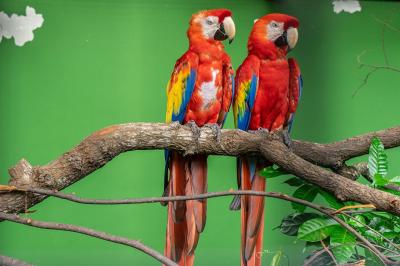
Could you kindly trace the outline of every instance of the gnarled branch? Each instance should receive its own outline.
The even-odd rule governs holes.
[[[34,266],[31,264],[29,264],[20,260],[13,258],[1,255],[0,256],[0,266]]]
[[[46,165],[32,167],[26,160],[22,160],[14,167],[9,170],[11,177],[9,184],[20,187],[42,188],[60,190],[81,179],[102,166],[121,153],[133,150],[164,149],[171,149],[181,151],[187,154],[202,153],[218,155],[238,156],[251,153],[256,154],[261,154],[270,161],[279,165],[288,172],[296,175],[333,193],[341,200],[350,200],[373,204],[377,209],[400,215],[400,198],[385,192],[376,190],[345,178],[321,167],[340,168],[347,159],[368,153],[371,138],[375,136],[381,139],[386,148],[400,146],[400,126],[355,137],[329,144],[321,144],[299,141],[293,141],[293,151],[289,150],[281,141],[280,137],[276,134],[254,133],[228,129],[221,132],[221,137],[218,141],[214,130],[208,127],[201,127],[199,137],[193,134],[191,128],[174,123],[169,124],[157,123],[131,123],[112,126],[96,132],[84,140],[76,147]],[[43,200],[47,196],[21,192],[0,194],[0,212],[15,213],[21,212]]]

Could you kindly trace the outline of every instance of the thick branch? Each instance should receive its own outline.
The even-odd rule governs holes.
[[[371,138],[375,136],[379,137],[387,148],[395,147],[400,145],[400,126],[351,138],[346,140],[329,144],[319,144],[308,142],[294,141],[293,150],[298,156],[290,152],[277,140],[269,135],[250,133],[238,130],[222,130],[220,142],[217,139],[214,130],[208,127],[201,128],[198,139],[194,136],[190,127],[177,124],[147,123],[131,123],[112,126],[96,132],[81,142],[78,146],[46,165],[33,167],[25,160],[21,160],[17,165],[8,171],[12,177],[9,184],[19,187],[28,187],[60,190],[74,183],[102,166],[121,153],[132,150],[165,149],[172,149],[181,151],[187,154],[200,153],[235,156],[251,153],[260,153],[260,147],[263,146],[262,151],[265,156],[273,162],[285,166],[285,170],[333,192],[343,199],[365,202],[370,200],[379,209],[400,214],[399,199],[387,193],[376,191],[369,193],[372,189],[350,181],[340,176],[306,162],[306,160],[315,164],[328,167],[340,167],[345,160],[367,153]],[[43,200],[46,196],[29,193],[14,192],[0,195],[0,211],[8,213],[16,213],[21,212]],[[314,172],[305,171],[311,165]],[[363,198],[366,194],[374,195],[369,197]],[[275,152],[280,156],[274,156]]]
[[[56,230],[73,232],[90,236],[112,242],[132,247],[141,251],[147,254],[168,266],[178,266],[176,263],[161,254],[155,250],[149,247],[138,241],[116,236],[103,232],[96,231],[92,229],[69,224],[54,223],[50,222],[46,222],[34,220],[27,218],[23,218],[17,215],[13,214],[8,214],[0,212],[0,219],[14,222],[30,226],[39,228]]]
[[[289,151],[285,145],[281,142],[275,140],[273,141],[264,141],[260,148],[265,158],[281,166],[284,170],[302,178],[307,181],[323,188],[335,195],[339,199],[343,201],[354,201],[368,204],[372,204],[378,209],[400,215],[400,198],[389,193],[374,189],[360,183],[353,181],[326,169],[315,165],[303,159],[297,155]]]

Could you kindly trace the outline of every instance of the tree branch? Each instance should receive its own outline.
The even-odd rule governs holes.
[[[121,153],[132,150],[169,149],[181,151],[186,154],[203,153],[209,154],[235,156],[247,154],[261,154],[272,162],[278,164],[288,172],[296,175],[333,193],[341,200],[351,200],[375,205],[378,209],[400,215],[400,199],[388,193],[376,190],[352,181],[318,166],[337,168],[341,167],[347,159],[368,153],[371,138],[375,136],[381,139],[386,148],[396,147],[400,145],[400,126],[355,137],[329,144],[321,144],[299,141],[293,141],[293,152],[287,149],[277,134],[251,133],[233,129],[222,130],[219,142],[213,129],[206,127],[200,128],[200,134],[198,138],[193,134],[191,128],[174,123],[169,124],[155,123],[131,123],[112,126],[96,132],[84,140],[76,147],[46,165],[32,167],[24,158],[15,166],[9,170],[11,177],[9,184],[18,187],[43,188],[53,190],[61,190],[86,176],[101,167]],[[43,200],[47,196],[22,192],[0,194],[0,212],[15,213],[21,212]]]
[[[31,264],[29,264],[25,262],[9,257],[1,255],[0,256],[0,266],[34,266]]]
[[[79,203],[90,204],[114,205],[119,204],[137,204],[162,202],[177,201],[196,200],[212,198],[225,196],[244,195],[260,196],[274,198],[305,205],[330,217],[347,230],[372,251],[383,261],[390,265],[391,261],[384,255],[372,244],[353,228],[336,215],[341,215],[334,209],[326,207],[301,199],[277,192],[263,192],[248,190],[213,192],[189,196],[156,197],[144,198],[117,199],[113,200],[97,199],[86,199],[78,197],[74,195],[40,189],[31,189],[33,188],[23,189],[9,187],[9,191],[22,190],[56,197]],[[83,230],[77,226],[73,230],[65,229],[60,229],[59,224],[55,224],[50,228],[44,225],[39,226],[36,220],[34,224],[31,219],[25,219],[24,224],[45,228],[60,230],[64,230],[82,233],[83,232],[75,229]],[[20,222],[13,217],[21,218],[15,215],[6,214],[3,215],[0,211],[0,219],[3,219],[4,215],[7,217],[12,217],[14,220],[6,217],[5,220]],[[69,229],[70,225],[61,225]],[[2,187],[3,191],[5,191],[7,187]],[[96,235],[91,236],[102,238]],[[93,229],[84,229],[88,231]],[[47,225],[48,223],[43,223]]]
[[[115,236],[104,232],[96,231],[92,229],[69,224],[65,224],[48,222],[39,221],[28,218],[24,218],[14,214],[8,214],[0,212],[0,219],[11,221],[17,223],[39,228],[47,229],[73,232],[90,236],[112,242],[132,247],[141,251],[147,254],[168,266],[178,266],[175,262],[164,256],[155,250],[151,248],[136,240],[132,240],[122,237]]]

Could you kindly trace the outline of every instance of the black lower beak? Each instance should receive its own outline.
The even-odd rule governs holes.
[[[276,46],[280,47],[287,46],[288,44],[287,37],[287,33],[285,30],[284,32],[281,36],[276,39],[274,43],[275,43]]]
[[[228,37],[225,32],[225,30],[223,25],[221,22],[219,29],[215,32],[214,37],[215,41],[216,40],[222,41],[227,39]]]

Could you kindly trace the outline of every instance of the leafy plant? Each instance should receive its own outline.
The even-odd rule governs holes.
[[[383,265],[379,258],[374,253],[358,242],[354,235],[348,231],[328,216],[306,211],[306,206],[292,202],[292,208],[294,212],[283,218],[281,223],[278,227],[283,234],[295,237],[305,243],[305,249],[309,254],[304,261],[304,265],[332,265],[353,263],[365,261],[366,263],[359,265]],[[352,227],[379,249],[381,253],[395,260],[400,260],[400,217],[384,212],[353,209],[353,213],[349,213],[345,215],[340,214],[339,217]],[[400,186],[400,176],[389,178],[388,173],[388,162],[383,143],[377,138],[373,138],[369,149],[368,166],[369,174],[372,180],[372,186],[393,194],[400,194],[397,190],[393,190],[391,186]],[[338,209],[348,206],[354,206],[359,204],[354,202],[342,202],[338,200],[330,193],[304,181],[294,176],[282,182],[294,188],[293,196],[297,198],[312,202],[319,198],[324,200],[328,206],[334,209]],[[260,174],[267,178],[274,178],[288,174],[278,167],[272,166],[262,170]]]

